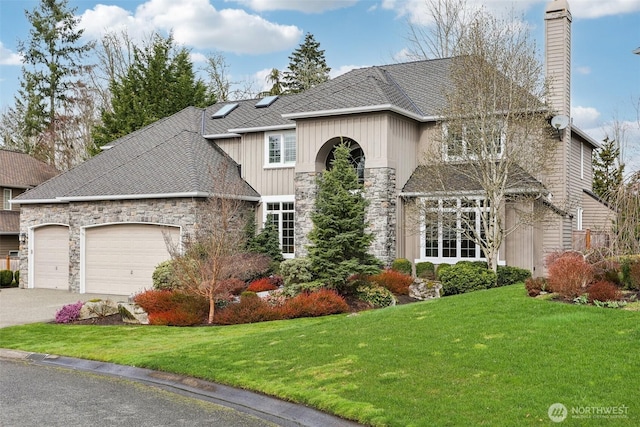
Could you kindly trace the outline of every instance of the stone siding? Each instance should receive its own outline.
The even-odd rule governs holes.
[[[369,226],[369,231],[373,233],[375,237],[371,247],[371,253],[381,260],[385,266],[391,265],[396,255],[396,179],[395,170],[391,168],[373,168],[365,170],[365,179],[364,184],[366,197],[370,202],[365,219]],[[309,244],[308,233],[312,230],[313,224],[311,220],[311,214],[314,208],[314,202],[317,191],[316,179],[321,174],[315,173],[297,173],[295,179],[295,207],[296,211],[295,226],[296,257],[303,257],[308,255],[307,247]]]
[[[69,290],[73,292],[80,292],[80,241],[81,231],[84,227],[105,224],[142,223],[177,226],[181,227],[181,239],[193,234],[196,221],[197,208],[203,203],[203,199],[152,199],[74,202],[61,204],[52,204],[34,205],[26,204],[21,206],[20,231],[26,238],[20,249],[20,287],[27,287],[28,282],[29,260],[28,254],[30,249],[29,230],[41,226],[53,224],[61,224],[69,226],[70,239],[69,244]]]

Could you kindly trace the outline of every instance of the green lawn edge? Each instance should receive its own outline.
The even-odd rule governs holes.
[[[638,425],[640,421],[638,374],[640,366],[640,312],[571,305],[528,298],[522,284],[355,314],[220,327],[87,326],[36,324],[0,329],[0,347],[104,361],[177,373],[253,390],[312,406],[369,425],[386,426],[477,425],[555,425],[546,414],[550,405],[562,402],[570,412],[563,425],[610,425]],[[624,414],[610,415],[584,413],[624,407]]]

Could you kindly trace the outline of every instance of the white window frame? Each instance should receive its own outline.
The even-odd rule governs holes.
[[[265,132],[264,147],[264,168],[272,168],[295,167],[297,153],[296,142],[296,133],[295,129],[290,131],[270,132]],[[280,156],[280,161],[271,161],[271,146],[272,138],[279,138],[278,145],[278,149]],[[287,143],[290,143],[293,142],[293,146],[287,145]]]
[[[12,189],[8,188],[4,188],[3,195],[3,210],[12,210],[10,201],[12,198]]]
[[[483,206],[483,198],[456,198],[452,197],[443,199],[427,198],[422,198],[418,201],[426,211],[425,203],[430,202],[437,202],[438,207],[432,210],[432,212],[437,212],[438,216],[437,233],[438,239],[437,256],[426,256],[426,232],[427,226],[425,215],[421,215],[420,228],[420,254],[418,258],[413,261],[420,262],[428,261],[437,264],[447,263],[448,264],[454,264],[460,261],[486,261],[479,244],[475,244],[475,257],[462,257],[462,240],[468,240],[463,238],[463,233],[462,214],[466,212],[475,212],[475,229],[478,233],[481,229],[481,213],[488,211],[487,207]],[[456,217],[456,257],[447,257],[443,256],[443,238],[444,234],[443,219],[443,213],[455,213]],[[475,206],[471,207],[462,207],[462,200],[475,202]],[[456,201],[456,206],[449,208],[443,206],[445,201]],[[504,265],[505,261],[501,259],[501,251],[499,251],[498,262],[499,265]]]
[[[283,239],[283,213],[289,213],[293,212],[294,230],[295,231],[295,195],[284,195],[280,196],[264,196],[261,198],[262,206],[262,224],[266,223],[269,214],[278,213],[278,234],[280,246],[282,251]],[[283,257],[287,259],[295,257],[295,237],[294,235],[293,252],[289,253],[282,253]],[[280,209],[276,211],[267,209],[269,203],[280,203]],[[282,210],[282,203],[293,203],[294,210]]]
[[[585,173],[585,163],[584,148],[584,144],[581,143],[580,146],[580,173],[581,179],[583,179],[584,181],[585,176],[584,171]]]
[[[452,161],[475,160],[476,156],[469,155],[467,151],[468,142],[466,136],[468,125],[462,125],[462,134],[460,142],[462,145],[460,155],[449,155],[449,140],[448,138],[449,126],[446,122],[442,124],[443,140],[443,153],[445,161]],[[503,124],[500,139],[500,150],[497,156],[497,159],[501,159],[505,152],[506,134],[505,126]]]
[[[583,230],[583,212],[584,212],[582,207],[578,207],[576,210],[576,230],[581,231]]]

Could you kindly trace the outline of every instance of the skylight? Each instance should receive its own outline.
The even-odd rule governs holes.
[[[263,98],[258,102],[255,105],[256,108],[262,108],[270,106],[278,97],[278,95],[274,95],[272,96],[268,96]]]
[[[227,104],[223,106],[216,112],[211,116],[212,119],[221,118],[223,118],[236,108],[239,104],[237,103],[233,103],[231,104]]]

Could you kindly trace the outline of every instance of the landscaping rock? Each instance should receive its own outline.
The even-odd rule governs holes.
[[[409,296],[416,299],[421,300],[427,300],[436,298],[440,298],[440,292],[442,288],[442,284],[436,281],[417,278],[413,281],[415,282],[409,286]]]
[[[142,324],[146,325],[149,324],[148,314],[139,306],[133,303],[126,303],[122,302],[118,304],[118,311],[121,315],[124,323],[133,324]]]
[[[100,300],[98,301],[89,301],[85,303],[81,308],[78,320],[84,320],[88,319],[108,316],[118,314],[118,305],[110,300]]]

